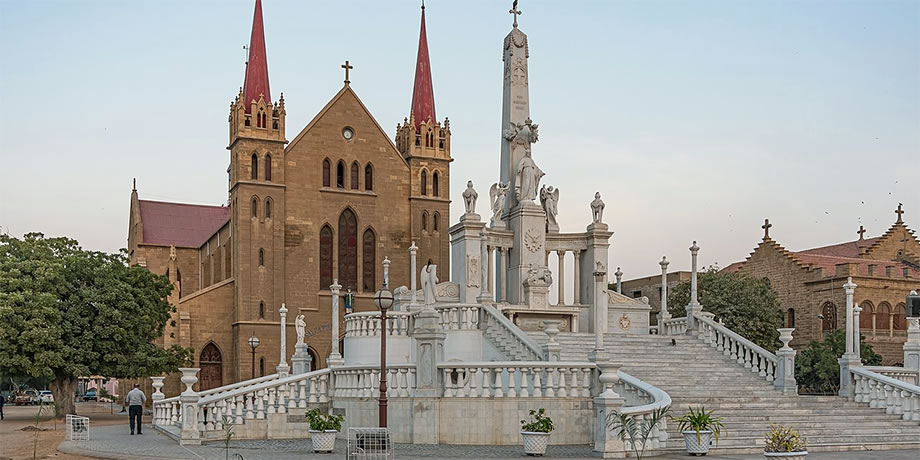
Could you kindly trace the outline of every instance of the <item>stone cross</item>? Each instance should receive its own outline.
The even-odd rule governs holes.
[[[897,210],[894,212],[898,215],[896,223],[902,223],[902,215],[904,212],[902,209],[902,203],[899,203]]]
[[[513,27],[516,28],[518,27],[517,16],[523,13],[518,9],[517,4],[518,6],[518,0],[514,0],[513,5],[511,10],[509,10],[509,13],[514,15],[514,20]]]
[[[761,229],[764,229],[764,239],[768,239],[770,238],[769,234],[769,230],[772,226],[773,225],[769,223],[769,219],[765,219],[764,224]]]
[[[863,226],[864,225],[860,225],[859,229],[857,232],[859,235],[859,240],[863,240],[864,238],[864,233],[866,233],[866,231]]]
[[[346,60],[344,64],[341,67],[346,70],[345,71],[345,78],[344,82],[346,85],[350,84],[349,74],[349,70],[353,69],[353,66],[350,65],[348,60]]]

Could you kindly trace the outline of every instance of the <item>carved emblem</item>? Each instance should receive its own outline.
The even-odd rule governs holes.
[[[531,252],[536,252],[540,250],[543,245],[543,241],[542,237],[538,231],[532,228],[525,233],[524,238],[524,243],[526,248]]]
[[[479,257],[475,256],[467,255],[467,287],[480,287],[480,280],[481,274]]]
[[[631,325],[631,321],[628,316],[624,313],[619,320],[619,326],[620,328],[625,330],[629,329],[630,325]]]

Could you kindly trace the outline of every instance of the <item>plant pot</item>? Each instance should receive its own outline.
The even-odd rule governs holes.
[[[800,451],[798,452],[764,452],[764,456],[769,459],[796,460],[803,460],[807,457],[808,453],[807,451]]]
[[[314,452],[322,452],[331,453],[335,446],[335,442],[338,431],[334,430],[328,430],[322,431],[314,430],[310,430],[312,445]]]
[[[545,453],[551,433],[537,432],[523,432],[522,430],[521,434],[523,442],[524,453],[527,455],[536,456],[543,456]]]
[[[706,455],[713,444],[713,439],[714,439],[712,431],[702,430],[699,433],[699,440],[698,442],[697,431],[691,430],[687,431],[683,431],[682,434],[684,438],[687,452],[693,455]]]

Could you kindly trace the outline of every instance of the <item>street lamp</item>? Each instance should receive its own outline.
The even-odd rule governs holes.
[[[253,334],[248,340],[248,343],[251,348],[252,358],[252,362],[251,366],[252,372],[252,379],[256,378],[255,377],[255,349],[259,346],[260,342],[259,338],[255,336],[254,331]]]
[[[392,294],[385,285],[375,293],[374,300],[374,304],[381,310],[381,355],[380,364],[381,368],[380,372],[379,407],[379,427],[383,428],[387,428],[387,399],[386,395],[387,391],[386,368],[386,334],[387,330],[386,319],[387,321],[386,312],[392,306],[394,299]]]

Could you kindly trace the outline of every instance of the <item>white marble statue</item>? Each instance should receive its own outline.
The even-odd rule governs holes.
[[[509,188],[508,184],[497,182],[490,187],[490,202],[493,215],[491,224],[494,226],[496,223],[501,221],[501,215],[504,209],[507,192]]]
[[[533,201],[537,197],[539,184],[540,181],[545,174],[535,163],[531,156],[531,153],[528,149],[517,165],[515,191],[519,202]]]
[[[464,202],[466,214],[471,214],[475,213],[476,203],[478,198],[478,194],[473,187],[472,181],[468,181],[466,190],[462,194]]]
[[[605,206],[604,202],[601,200],[601,196],[599,192],[596,192],[594,200],[590,204],[592,212],[592,218],[594,223],[601,223],[603,218],[603,214]]]
[[[423,293],[424,305],[431,306],[435,304],[437,300],[436,293],[436,288],[438,281],[436,270],[436,265],[432,264],[430,258],[428,262],[422,269],[421,274],[421,286]]]
[[[548,269],[544,267],[538,267],[534,265],[531,265],[528,270],[528,275],[527,280],[528,284],[533,284],[538,281],[543,282],[550,286],[553,283],[552,272]]]
[[[305,328],[306,325],[303,313],[302,315],[297,316],[295,320],[295,328],[297,336],[297,344],[304,344]]]
[[[558,211],[557,207],[559,196],[559,189],[549,186],[543,185],[540,191],[540,198],[542,206],[546,214],[546,220],[549,225],[554,227],[558,227],[556,218]]]

